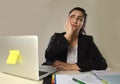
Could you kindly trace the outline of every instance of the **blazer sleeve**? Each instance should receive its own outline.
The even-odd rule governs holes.
[[[87,53],[87,57],[86,55],[87,59],[86,57],[84,61],[82,64],[77,63],[77,64],[81,69],[81,71],[85,71],[96,70],[103,70],[107,68],[107,64],[106,61],[98,49],[96,45],[93,40],[92,36],[88,39],[90,39],[90,42],[89,47]]]
[[[69,44],[67,40],[64,36],[64,34],[59,33],[55,33],[51,38],[47,48],[45,52],[45,56],[46,60],[51,61],[55,61],[57,57],[57,55],[63,51],[68,48]]]

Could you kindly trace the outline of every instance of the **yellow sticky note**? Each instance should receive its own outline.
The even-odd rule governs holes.
[[[8,64],[16,64],[16,62],[20,60],[20,51],[18,50],[10,50],[9,53],[9,55],[6,62]]]

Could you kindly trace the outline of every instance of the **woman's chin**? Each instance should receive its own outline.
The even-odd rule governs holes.
[[[74,30],[73,31],[74,33],[78,33],[78,31]]]
[[[72,28],[72,31],[75,32],[78,30],[76,28]]]

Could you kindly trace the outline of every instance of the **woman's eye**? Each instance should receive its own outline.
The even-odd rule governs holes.
[[[74,18],[74,16],[70,16],[70,18]]]
[[[75,19],[75,17],[77,21],[81,21],[82,23],[83,19],[82,17],[76,17],[73,15],[70,16],[71,19]]]
[[[84,20],[81,18],[76,19],[82,22]]]

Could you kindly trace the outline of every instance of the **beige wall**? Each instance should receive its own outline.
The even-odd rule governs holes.
[[[51,35],[55,32],[60,32],[64,31],[63,25],[67,17],[68,11],[73,8],[73,7],[78,6],[85,8],[88,14],[88,19],[86,29],[87,33],[94,36],[94,39],[99,48],[103,55],[106,59],[109,64],[109,67],[118,68],[120,68],[119,62],[120,57],[119,55],[120,47],[119,43],[120,43],[120,36],[119,32],[120,30],[119,26],[120,22],[120,10],[119,12],[120,5],[119,7],[120,1],[118,0],[0,0],[0,35],[26,35],[37,34],[39,37],[39,49],[40,59],[41,63],[45,61],[44,57],[44,53],[45,49],[46,48],[49,41]]]

